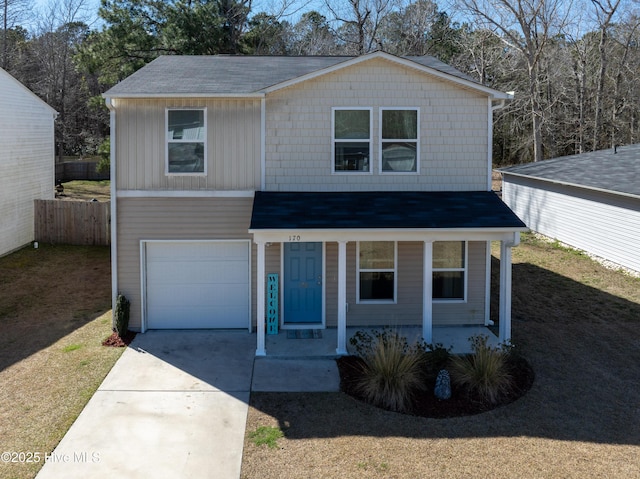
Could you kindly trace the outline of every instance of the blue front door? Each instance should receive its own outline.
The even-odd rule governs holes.
[[[322,242],[297,242],[284,244],[284,277],[283,281],[284,307],[283,315],[285,324],[308,323],[322,323]]]

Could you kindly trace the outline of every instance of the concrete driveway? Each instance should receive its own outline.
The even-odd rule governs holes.
[[[53,453],[38,475],[37,479],[70,478],[95,479],[164,477],[169,478],[239,478],[256,343],[255,336],[247,332],[167,331],[151,331],[137,336],[131,346],[126,350]]]

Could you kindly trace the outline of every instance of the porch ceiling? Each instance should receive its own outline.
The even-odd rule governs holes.
[[[413,192],[256,192],[254,202],[250,230],[257,233],[263,230],[409,230],[491,231],[514,232],[527,230],[526,226],[495,193],[483,191],[463,192]]]

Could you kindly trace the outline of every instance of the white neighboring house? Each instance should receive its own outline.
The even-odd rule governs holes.
[[[532,230],[636,272],[640,272],[640,251],[638,240],[640,236],[640,143],[611,149],[557,158],[498,170],[503,174],[503,200]]]
[[[34,199],[54,199],[54,122],[57,112],[7,72],[0,68],[0,256],[28,244],[34,239]]]

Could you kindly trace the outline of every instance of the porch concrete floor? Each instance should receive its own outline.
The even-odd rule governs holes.
[[[266,353],[268,358],[336,358],[337,338],[337,329],[333,328],[321,329],[322,339],[288,339],[286,330],[279,330],[278,334],[265,336]],[[455,327],[433,327],[433,344],[441,343],[445,348],[452,348],[452,353],[463,354],[471,352],[469,338],[480,333],[488,336],[490,345],[495,346],[499,345],[499,339],[490,329],[484,326],[459,326]],[[400,326],[392,328],[397,330],[411,343],[421,338],[421,328],[414,326]],[[364,331],[369,332],[374,329],[382,329],[373,327],[347,327],[347,349],[350,353],[354,351],[348,340],[358,331]]]

